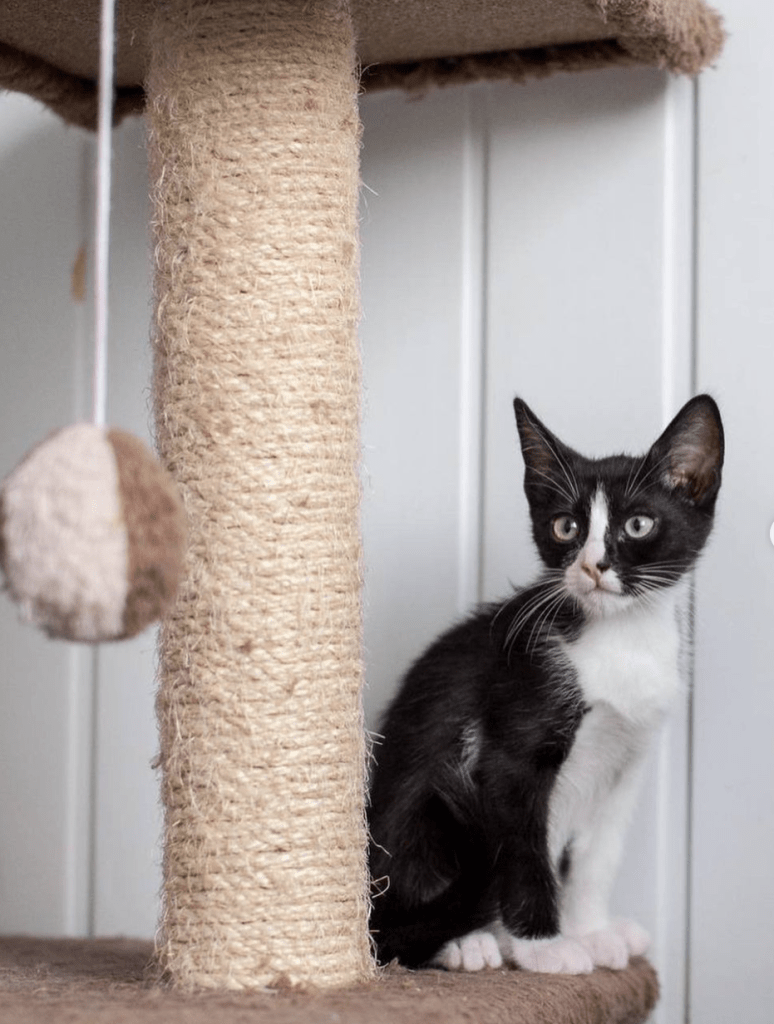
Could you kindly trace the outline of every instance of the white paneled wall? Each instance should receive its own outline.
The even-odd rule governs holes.
[[[716,392],[727,422],[727,464],[713,553],[699,570],[697,599],[691,946],[691,1000],[696,1024],[722,1024],[735,1018],[747,1024],[769,1024],[774,1018],[774,877],[774,549],[768,535],[774,516],[774,74],[763,43],[774,31],[774,8],[768,3],[725,3],[731,33],[719,70],[700,81],[698,287],[698,385]]]
[[[0,929],[4,932],[153,934],[157,910],[160,812],[150,763],[157,746],[153,709],[154,632],[129,642],[92,649],[52,641],[18,622],[13,607],[5,598],[0,605],[0,879]],[[55,428],[90,414],[91,305],[73,295],[73,272],[79,250],[90,238],[93,142],[85,133],[68,128],[28,98],[9,94],[0,101],[0,349],[0,475],[4,476],[30,447]],[[134,119],[115,132],[109,407],[111,421],[147,439],[150,356],[148,341],[150,271],[147,250],[148,203],[142,122]]]
[[[367,709],[372,728],[402,671],[430,638],[478,599],[499,597],[534,572],[511,401],[519,392],[565,440],[589,454],[644,449],[696,386],[716,393],[727,420],[729,461],[716,538],[698,576],[694,697],[687,695],[655,748],[616,896],[617,910],[636,916],[653,931],[663,993],[654,1021],[763,1024],[774,1019],[771,863],[774,859],[774,705],[772,632],[774,552],[767,535],[774,512],[774,413],[771,401],[774,252],[774,134],[774,83],[768,63],[750,66],[768,7],[725,1],[734,32],[719,68],[695,85],[648,70],[607,71],[516,85],[479,86],[435,92],[418,102],[392,92],[363,99],[364,507]],[[160,818],[151,761],[155,752],[153,635],[93,652],[49,641],[18,622],[9,602],[0,602],[0,931],[151,935],[155,927]],[[88,231],[91,142],[24,98],[0,98],[0,475],[50,429],[88,411],[89,307],[71,295],[71,267]],[[149,283],[146,180],[140,120],[116,132],[109,419],[147,435]]]
[[[474,597],[498,598],[535,573],[511,399],[518,391],[570,443],[591,454],[646,449],[689,392],[693,359],[692,304],[693,89],[650,70],[551,79],[524,90],[503,86],[437,93],[416,104],[394,95],[373,98],[365,106],[363,266],[365,320],[362,331],[367,383],[365,433],[368,707],[373,713],[386,701],[400,672],[438,630],[459,615]],[[680,1020],[685,1000],[688,800],[687,708],[682,706],[654,753],[616,897],[618,909],[643,921],[657,937],[654,953],[664,987],[659,1020]]]
[[[395,685],[396,673],[428,643],[428,638],[466,610],[479,597],[481,393],[481,365],[483,357],[483,272],[485,229],[485,110],[479,90],[432,95],[429,102],[407,103],[402,95],[384,94],[363,103],[364,134],[362,239],[364,399],[364,530],[366,581],[367,714],[373,723]]]
[[[161,851],[158,840],[161,816],[151,762],[157,749],[154,707],[155,630],[151,630],[130,642],[100,646],[96,677],[94,775],[95,779],[94,854],[92,926],[97,934],[152,935],[155,928]],[[143,121],[136,118],[125,123],[114,135],[114,149],[110,309],[108,418],[149,442],[151,353],[148,338],[150,314],[150,265],[148,250],[149,207]]]
[[[0,471],[4,476],[31,444],[78,413],[84,370],[81,359],[82,313],[70,297],[72,266],[84,236],[84,136],[65,131],[30,101],[16,96],[3,99],[0,135],[0,423]],[[0,605],[0,920],[3,931],[76,932],[86,928],[90,852],[88,826],[89,797],[90,695],[88,652],[66,645],[49,643],[31,631],[18,628],[12,608],[4,599]]]

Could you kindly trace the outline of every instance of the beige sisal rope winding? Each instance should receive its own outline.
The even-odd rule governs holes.
[[[358,439],[359,395],[357,243],[358,122],[351,20],[343,0],[171,0],[157,17],[148,92],[156,251],[155,408],[159,451],[181,486],[191,526],[187,578],[161,640],[160,732],[165,814],[164,899],[159,956],[173,982],[184,987],[254,987],[292,981],[338,986],[363,978],[373,970],[367,933],[360,617]]]

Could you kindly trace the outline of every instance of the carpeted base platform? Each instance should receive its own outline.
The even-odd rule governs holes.
[[[598,970],[586,977],[534,975],[510,969],[463,975],[436,971],[411,972],[391,967],[373,982],[334,992],[296,991],[184,994],[153,986],[148,980],[152,948],[148,942],[117,939],[82,940],[0,937],[0,1023],[5,1024],[104,1024],[314,1024],[519,1024],[642,1024],[658,998],[656,973],[645,959],[637,959],[623,972]]]

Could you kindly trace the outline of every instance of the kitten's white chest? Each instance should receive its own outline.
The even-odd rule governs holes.
[[[680,634],[678,619],[679,594],[673,591],[663,595],[647,607],[636,606],[587,623],[578,639],[563,645],[563,650],[574,669],[585,700],[590,706],[604,701],[633,724],[653,726],[668,708],[680,686],[679,668]]]

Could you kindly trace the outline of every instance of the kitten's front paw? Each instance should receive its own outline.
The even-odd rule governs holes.
[[[585,935],[579,940],[591,956],[595,966],[605,967],[617,970],[623,969],[628,965],[630,956],[641,955],[649,948],[650,938],[647,932],[635,922],[619,920],[612,923],[610,927]]]
[[[509,935],[505,941],[505,948],[501,950],[506,960],[526,970],[542,973],[554,973],[583,974],[592,972],[595,965],[590,954],[581,942],[559,936],[551,939],[520,939]]]
[[[628,965],[629,959],[629,950],[624,938],[611,928],[584,935],[579,941],[590,955],[595,966],[610,968],[616,970],[624,969]]]
[[[648,932],[636,922],[624,919],[617,919],[612,924],[612,928],[625,942],[631,956],[640,956],[645,954],[651,945],[651,938]]]
[[[434,958],[433,963],[448,970],[463,971],[479,971],[486,967],[495,968],[502,966],[502,958],[498,944],[493,935],[488,932],[481,931],[471,933],[459,939],[450,941],[444,945]]]

